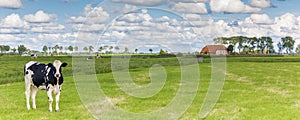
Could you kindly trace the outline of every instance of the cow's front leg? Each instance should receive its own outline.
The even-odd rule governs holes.
[[[52,112],[52,106],[53,100],[52,95],[53,87],[49,85],[47,91],[48,98],[49,104],[49,111]]]
[[[56,112],[57,112],[61,111],[59,109],[59,101],[60,97],[60,93],[59,91],[56,95]]]
[[[30,110],[30,88],[31,86],[28,79],[25,78],[25,87],[26,91],[25,89],[26,103],[27,109]]]
[[[32,95],[31,93],[32,101],[32,105],[33,109],[36,109],[36,101],[35,100],[38,89],[37,87],[33,86],[32,89]]]

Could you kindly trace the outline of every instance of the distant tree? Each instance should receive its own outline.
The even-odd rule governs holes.
[[[137,55],[138,50],[136,47],[135,52]]]
[[[108,46],[106,45],[104,46],[103,47],[103,48],[107,54],[107,52]]]
[[[110,45],[109,50],[111,54],[114,47],[112,46],[111,47]]]
[[[4,51],[4,46],[2,45],[1,44],[0,49],[1,53],[5,52]]]
[[[20,55],[27,51],[28,49],[23,45],[19,45],[18,48],[18,52]]]
[[[250,50],[250,48],[246,45],[245,47],[244,45],[243,52],[245,54],[249,54]]]
[[[234,49],[234,46],[233,45],[229,45],[227,49],[227,51],[230,53],[228,54],[232,54]]]
[[[88,47],[84,47],[83,50],[87,52],[89,50]]]
[[[268,53],[272,53],[274,51],[273,42],[271,37],[267,37],[264,36],[260,38],[259,39],[260,44],[259,47],[261,51],[267,50],[264,52]]]
[[[281,38],[283,48],[287,49],[286,50],[286,53],[291,53],[291,51],[292,51],[294,46],[295,40],[293,40],[293,38],[289,36],[288,36]]]
[[[254,52],[258,41],[258,38],[256,37],[252,37],[254,38],[249,38],[247,43],[251,46],[249,46],[251,52]]]
[[[150,48],[149,50],[152,55],[153,49]]]
[[[129,51],[129,50],[126,46],[124,49],[124,53],[128,53]]]
[[[48,47],[47,46],[43,46],[42,51],[46,54],[48,50]]]
[[[50,55],[51,52],[51,48],[53,48],[49,46],[48,49]]]
[[[4,47],[5,52],[8,52],[10,50],[10,46],[6,45]]]
[[[296,48],[296,53],[299,54],[300,54],[300,44],[298,44]]]
[[[10,49],[12,50],[14,54],[16,53],[17,49],[15,48]]]
[[[63,48],[63,46],[59,46],[58,49],[60,50],[60,54],[62,52]]]
[[[71,52],[73,52],[74,49],[73,46],[68,46],[68,50]]]
[[[159,54],[162,55],[163,54],[167,54],[167,52],[162,49],[161,48]]]
[[[114,49],[118,52],[120,49],[118,46],[115,46]]]
[[[93,46],[89,46],[88,49],[88,50],[90,54],[94,51],[94,47]]]
[[[0,48],[1,53],[6,52],[8,52],[10,50],[10,46],[5,45],[1,45]]]
[[[277,45],[278,49],[278,53],[281,54],[283,49],[284,49],[282,43],[280,41]]]
[[[232,38],[237,42],[238,46],[237,48],[238,48],[239,52],[239,54],[244,47],[243,44],[244,44],[246,40],[245,41],[246,37],[241,36],[237,36]]]
[[[55,45],[54,48],[55,51],[57,52],[59,48],[59,45]]]
[[[53,48],[54,51],[52,52],[56,54],[58,53],[59,45],[55,45]]]
[[[98,50],[100,53],[104,50],[104,47],[102,46],[100,46]]]

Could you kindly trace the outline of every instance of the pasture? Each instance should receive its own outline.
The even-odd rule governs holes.
[[[300,62],[300,58],[296,57],[276,57],[250,58],[228,57],[227,62],[226,81],[221,95],[216,105],[210,113],[205,119],[300,119],[300,76]],[[62,90],[60,104],[61,112],[48,112],[48,105],[46,91],[39,91],[36,98],[37,104],[37,109],[28,111],[25,104],[25,88],[23,78],[23,70],[24,64],[32,59],[29,57],[20,57],[0,56],[0,119],[71,119],[94,119],[93,117],[84,106],[79,98],[73,77],[72,70],[72,57],[40,57],[35,60],[44,63],[49,63],[56,59],[69,63],[68,67],[64,68],[63,72],[65,80]],[[110,66],[110,58],[95,59],[96,71],[99,84],[107,97],[113,100],[114,105],[130,112],[145,113],[153,111],[168,105],[175,96],[180,84],[180,67],[176,58],[132,58],[130,61],[129,70],[134,82],[139,85],[148,85],[151,81],[149,75],[149,68],[154,64],[159,64],[164,66],[167,76],[166,82],[162,90],[157,94],[148,98],[136,98],[128,95],[119,88],[114,79]],[[200,80],[197,93],[191,105],[179,119],[198,119],[198,115],[204,98],[208,88],[211,76],[211,64],[208,57],[203,62],[199,64],[200,74]]]

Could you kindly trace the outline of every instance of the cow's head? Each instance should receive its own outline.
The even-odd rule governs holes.
[[[50,63],[47,65],[50,67],[54,67],[55,68],[54,71],[54,76],[57,78],[61,77],[61,67],[66,67],[67,65],[68,64],[64,62],[63,64],[60,60],[56,60],[52,63],[54,64]]]

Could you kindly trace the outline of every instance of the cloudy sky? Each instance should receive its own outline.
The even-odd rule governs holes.
[[[146,51],[150,48],[157,50],[160,48],[175,52],[182,51],[188,51],[192,52],[200,49],[207,44],[212,44],[212,39],[216,37],[242,35],[252,37],[271,36],[275,42],[274,44],[279,41],[281,37],[287,36],[291,36],[296,40],[296,44],[300,44],[300,13],[299,0],[0,0],[0,45],[8,45],[15,47],[22,44],[33,50],[41,50],[43,45],[50,46],[58,45],[62,46],[77,45],[81,51],[83,46],[94,46],[96,50],[100,46],[119,46],[121,52],[126,46],[131,51],[137,48],[140,51]]]

